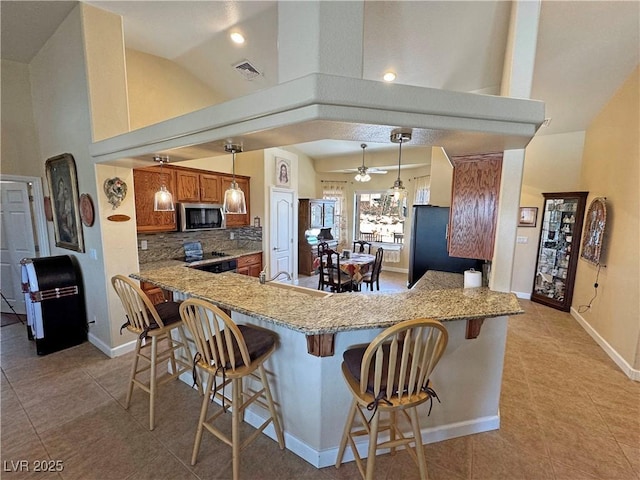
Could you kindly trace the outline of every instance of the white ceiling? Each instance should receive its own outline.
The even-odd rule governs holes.
[[[511,3],[502,1],[365,1],[363,79],[379,80],[384,71],[391,69],[398,73],[397,83],[458,91],[497,94],[501,80]],[[124,16],[125,46],[171,60],[181,65],[224,97],[230,99],[278,84],[277,23],[277,1],[113,1],[89,0],[92,5]],[[640,1],[542,1],[532,97],[545,102],[550,124],[538,134],[547,134],[585,130],[593,117],[640,62]],[[2,58],[28,63],[76,3],[64,1],[36,2],[3,0],[2,5]],[[319,141],[297,146],[306,153],[318,159],[339,154],[361,152],[360,141]],[[245,80],[231,67],[246,58],[263,73],[253,81]],[[240,30],[247,38],[246,44],[239,48],[228,41],[230,29]],[[389,144],[371,144],[368,149],[389,148]]]

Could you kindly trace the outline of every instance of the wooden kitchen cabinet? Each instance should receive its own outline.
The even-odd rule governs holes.
[[[448,242],[448,256],[488,260],[492,259],[495,239],[502,161],[503,153],[452,157],[453,171],[452,197],[449,223]]]
[[[237,268],[236,273],[237,273],[254,277],[259,277],[259,274],[262,269],[262,253],[254,253],[256,254],[245,255],[237,258]]]
[[[196,170],[176,168],[174,167],[176,178],[176,196],[175,201],[180,202],[203,203],[221,203],[222,199],[221,190],[221,180],[220,175],[208,173],[203,173]]]
[[[249,187],[250,181],[250,177],[240,176],[236,175],[235,178],[238,187],[244,192],[247,209],[247,214],[225,214],[227,228],[228,227],[250,226],[250,191]],[[233,178],[231,175],[221,175],[221,199],[224,200],[224,193],[231,185]]]
[[[137,232],[159,232],[174,231],[177,229],[176,212],[158,212],[154,211],[154,196],[164,182],[169,192],[175,192],[175,171],[164,167],[162,169],[158,166],[133,170],[133,177],[135,193],[135,207]]]
[[[152,284],[145,282],[141,282],[140,285],[141,288],[154,305],[168,301],[172,301],[173,297],[172,292],[164,290]]]

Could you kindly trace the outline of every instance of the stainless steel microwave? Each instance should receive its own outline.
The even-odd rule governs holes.
[[[203,230],[222,229],[226,227],[225,218],[222,205],[214,204],[204,204],[180,203],[178,206],[178,222],[180,231],[194,231]]]

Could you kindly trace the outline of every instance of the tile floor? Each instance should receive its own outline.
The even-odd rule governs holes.
[[[148,432],[147,399],[139,390],[135,392],[131,409],[122,409],[131,355],[109,359],[88,343],[39,358],[32,343],[27,340],[24,326],[18,323],[1,327],[1,478],[76,479],[231,479],[231,450],[212,436],[205,434],[198,463],[191,467],[190,456],[200,403],[198,393],[180,381],[164,385],[159,395],[156,430]],[[522,301],[526,314],[510,318],[501,403],[501,430],[425,445],[430,480],[549,479],[565,480],[610,479],[640,479],[640,383],[629,380],[569,315],[528,301]],[[290,452],[278,450],[277,443],[263,436],[242,453],[241,479],[309,479],[330,480],[359,478],[354,463],[317,470]],[[377,463],[376,479],[418,479],[417,468],[405,452],[380,457]],[[388,290],[405,288],[405,275],[383,272],[380,287]],[[60,473],[34,473],[35,460],[61,460],[64,468]],[[31,471],[18,473],[11,471],[19,460],[28,460]]]

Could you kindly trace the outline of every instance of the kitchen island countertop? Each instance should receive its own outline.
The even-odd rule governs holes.
[[[345,331],[376,328],[384,328],[403,320],[427,317],[442,321],[473,320],[524,313],[513,293],[494,292],[485,287],[469,289],[462,288],[462,275],[443,272],[428,271],[411,290],[399,293],[370,293],[352,292],[323,295],[318,291],[301,287],[287,288],[282,285],[260,284],[257,278],[231,273],[214,274],[182,266],[177,261],[175,265],[152,269],[143,269],[130,277],[150,283],[167,290],[207,300],[221,307],[276,324],[308,335],[329,334]]]

